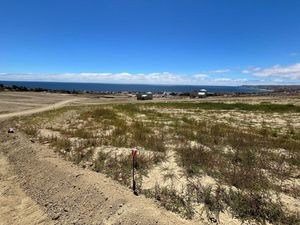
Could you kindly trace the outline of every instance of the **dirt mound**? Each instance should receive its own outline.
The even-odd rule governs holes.
[[[21,225],[26,224],[53,224],[50,218],[47,217],[46,213],[42,211],[38,205],[27,196],[22,190],[18,184],[16,178],[12,172],[8,162],[5,156],[0,153],[0,215],[0,225],[15,224]]]

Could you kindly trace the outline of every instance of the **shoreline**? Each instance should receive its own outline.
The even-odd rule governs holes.
[[[260,96],[271,95],[280,93],[289,94],[293,94],[300,93],[300,85],[252,85],[230,86],[218,86],[196,85],[168,85],[126,84],[115,84],[93,83],[70,83],[46,82],[0,81],[0,91],[12,91],[35,92],[63,93],[70,94],[91,94],[114,95],[134,95],[141,92],[151,91],[155,95],[181,96],[190,96],[191,92],[205,87],[208,91],[208,96]],[[63,84],[67,86],[60,86]]]

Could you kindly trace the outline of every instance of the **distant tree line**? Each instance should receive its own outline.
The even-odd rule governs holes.
[[[0,84],[0,91],[9,91],[26,92],[43,92],[60,93],[73,94],[77,94],[82,93],[82,92],[74,90],[71,91],[67,90],[57,90],[41,88],[29,88],[29,87],[13,85],[9,86],[2,84]]]

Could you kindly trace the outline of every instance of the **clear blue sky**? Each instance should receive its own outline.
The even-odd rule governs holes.
[[[293,83],[300,84],[300,0],[294,0],[104,0],[0,0],[0,80],[35,80],[140,83],[165,83],[224,84],[229,85],[251,83]]]

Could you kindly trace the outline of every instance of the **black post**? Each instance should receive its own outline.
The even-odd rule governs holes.
[[[132,157],[132,173],[133,182],[132,184],[133,192],[135,195],[139,195],[138,194],[136,190],[135,174],[135,158],[136,152],[133,152]]]

